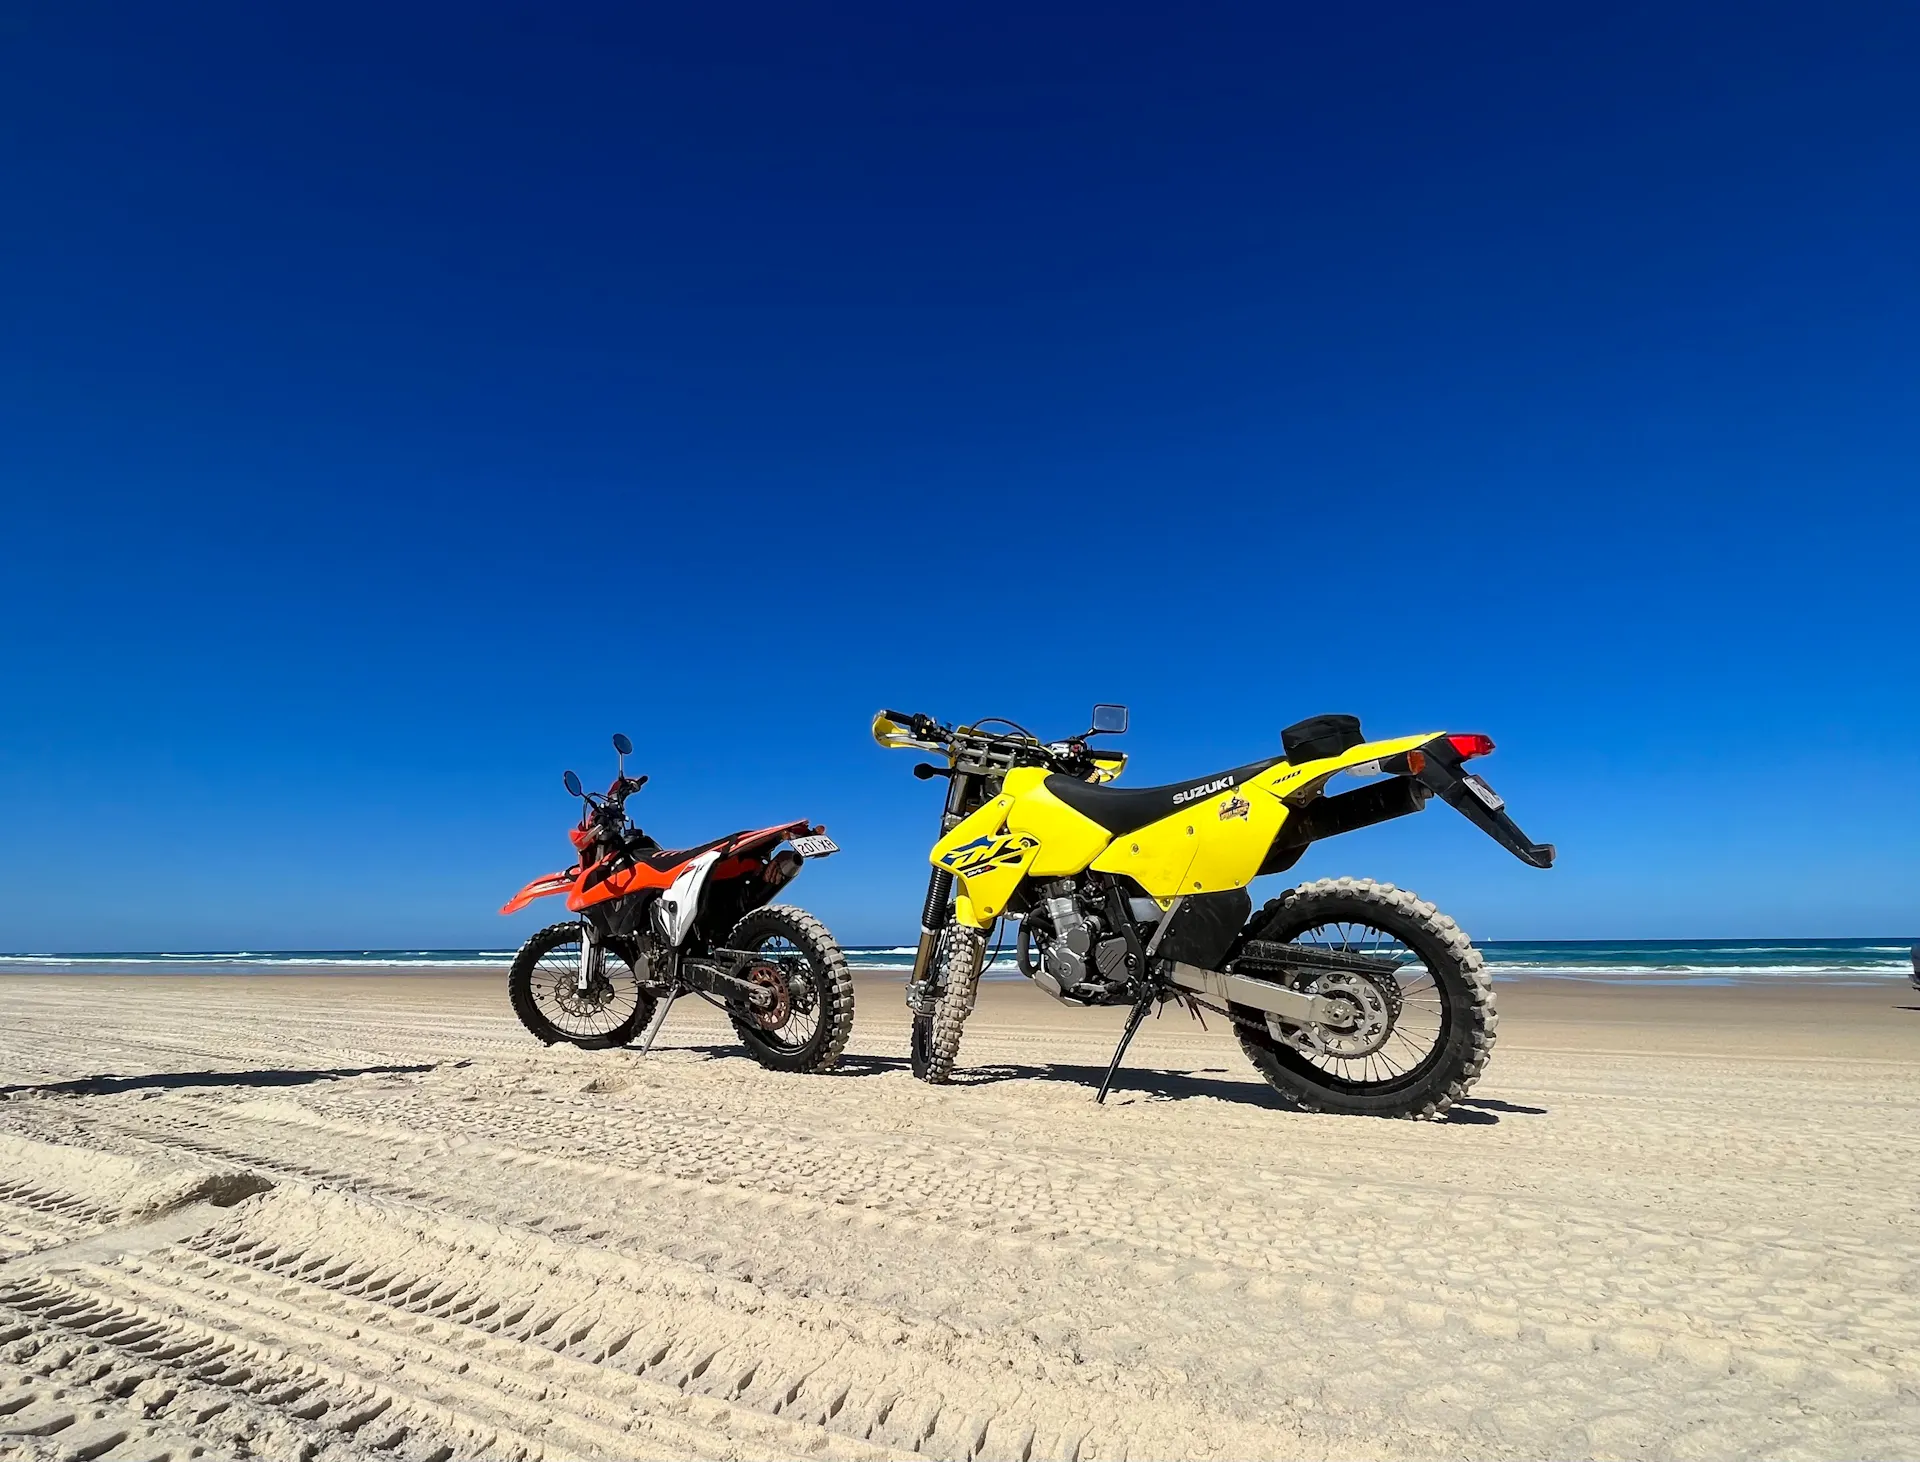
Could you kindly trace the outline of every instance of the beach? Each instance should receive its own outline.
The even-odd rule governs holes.
[[[681,1001],[652,1054],[541,1049],[514,1023],[497,973],[0,976],[0,1457],[354,1457],[1274,1458],[1909,1456],[1920,1441],[1920,994],[1900,982],[1799,979],[1703,988],[1524,979],[1499,985],[1499,1042],[1485,1078],[1443,1123],[1304,1116],[1279,1107],[1226,1033],[1170,1011],[1144,1027],[1109,1103],[1092,1102],[1120,1013],[1066,1010],[1019,982],[986,982],[950,1088],[911,1079],[899,980],[863,975],[854,1036],[840,1074],[796,1078],[762,1071],[712,1010]]]

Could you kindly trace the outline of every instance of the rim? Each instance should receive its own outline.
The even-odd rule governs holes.
[[[585,995],[577,988],[581,943],[576,935],[544,951],[529,974],[529,992],[539,1014],[549,1025],[569,1039],[606,1037],[634,1019],[644,996],[637,974],[615,953],[602,949],[601,969],[595,974]]]
[[[809,951],[781,934],[771,934],[749,946],[756,957],[755,964],[770,966],[785,983],[788,996],[788,1008],[781,1024],[768,1029],[755,1023],[750,1016],[744,1017],[752,1038],[778,1050],[792,1052],[806,1047],[819,1031],[822,1013],[817,964]]]
[[[1391,1027],[1377,1048],[1363,1055],[1345,1056],[1314,1048],[1308,1041],[1286,1043],[1298,1056],[1326,1076],[1344,1084],[1356,1086],[1390,1086],[1416,1077],[1439,1055],[1446,1036],[1448,1013],[1444,992],[1423,957],[1395,934],[1365,922],[1339,920],[1320,923],[1292,935],[1290,943],[1306,948],[1394,961],[1397,966],[1392,982],[1380,991],[1392,1013]]]

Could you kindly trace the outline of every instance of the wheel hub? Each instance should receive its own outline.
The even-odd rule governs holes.
[[[1339,972],[1319,976],[1308,989],[1336,1009],[1335,1019],[1325,1023],[1316,1022],[1304,1028],[1305,1038],[1322,1054],[1347,1059],[1368,1056],[1383,1047],[1393,1030],[1397,1006],[1372,978],[1358,973]]]
[[[792,1009],[792,999],[785,976],[778,966],[766,961],[756,963],[747,970],[744,977],[749,983],[766,993],[767,1000],[748,1008],[747,1017],[754,1025],[771,1032],[786,1025]]]
[[[589,983],[586,990],[582,991],[575,980],[564,980],[557,982],[554,992],[555,1002],[566,1015],[573,1017],[594,1016],[605,1009],[613,994],[612,985],[602,976],[595,976]]]

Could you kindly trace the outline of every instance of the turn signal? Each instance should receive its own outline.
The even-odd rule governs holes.
[[[1482,733],[1449,734],[1448,739],[1462,760],[1491,754],[1495,749],[1495,743],[1490,737]]]

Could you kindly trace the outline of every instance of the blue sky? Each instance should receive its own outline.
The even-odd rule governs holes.
[[[1916,551],[1920,546],[1919,18],[1910,6],[841,7],[269,7],[44,6],[0,21],[0,473],[7,527],[0,539],[0,949],[508,946],[542,919],[492,913],[524,879],[568,861],[563,767],[609,777],[613,729],[638,742],[643,822],[669,844],[795,815],[825,820],[846,849],[795,887],[850,943],[901,939],[914,925],[938,794],[865,737],[880,704],[1072,730],[1096,698],[1132,703],[1131,782],[1171,781],[1273,753],[1288,721],[1348,710],[1375,732],[1484,728],[1501,743],[1486,773],[1562,866],[1527,870],[1444,808],[1316,848],[1298,874],[1365,873],[1417,887],[1486,938],[1920,933]]]

